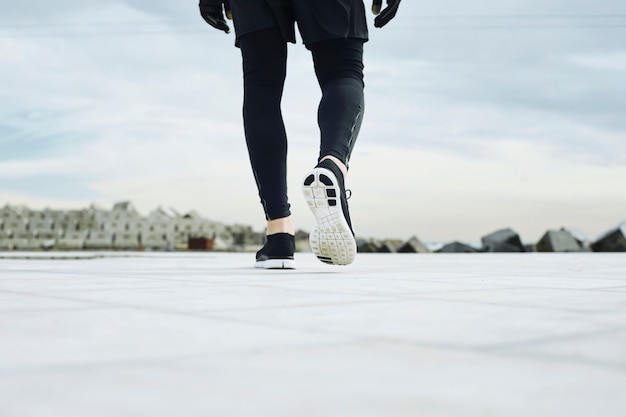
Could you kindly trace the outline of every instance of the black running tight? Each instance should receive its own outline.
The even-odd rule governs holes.
[[[243,112],[245,135],[251,163],[261,200],[267,219],[271,220],[290,216],[290,207],[287,196],[287,139],[280,106],[286,74],[287,46],[276,27],[243,35],[239,40],[243,59],[244,85],[244,97]],[[321,136],[320,153],[318,159],[332,154],[347,165],[360,128],[363,112],[363,41],[359,39],[334,39],[310,45],[317,78],[323,95],[318,110],[318,120]]]

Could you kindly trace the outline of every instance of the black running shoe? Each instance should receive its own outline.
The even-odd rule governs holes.
[[[353,262],[356,256],[357,248],[349,213],[343,175],[339,167],[332,160],[327,159],[322,161],[310,172],[305,177],[302,190],[308,205],[316,218],[316,222],[309,236],[309,242],[312,250],[319,260],[325,263],[339,265],[347,265]]]
[[[278,233],[267,236],[267,241],[263,247],[256,253],[256,261],[255,268],[274,269],[295,269],[296,266],[294,258],[295,246],[295,240],[294,236],[287,233]]]

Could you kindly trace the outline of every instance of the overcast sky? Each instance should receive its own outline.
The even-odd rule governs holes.
[[[473,240],[502,227],[513,227],[527,243],[538,240],[546,229],[574,226],[592,239],[626,219],[626,4],[621,0],[441,0],[436,2],[404,0],[396,19],[383,29],[371,29],[365,52],[366,114],[352,159],[348,186],[354,192],[350,203],[356,234],[365,237],[418,237],[424,241]],[[261,231],[264,221],[246,152],[241,119],[241,59],[233,37],[209,28],[199,16],[196,1],[136,0],[68,0],[24,2],[0,0],[0,204],[25,204],[33,208],[80,208],[95,202],[109,209],[115,201],[131,200],[143,215],[160,205],[183,211],[195,210],[216,221],[249,224]],[[291,44],[283,110],[289,136],[289,188],[296,228],[310,230],[313,219],[299,193],[302,176],[315,163],[319,141],[315,116],[319,93],[307,49]]]

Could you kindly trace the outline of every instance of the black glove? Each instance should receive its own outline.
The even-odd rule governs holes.
[[[381,28],[386,25],[389,21],[395,17],[400,1],[401,0],[386,0],[387,7],[381,11],[382,0],[373,0],[372,7],[372,11],[375,15],[379,15],[375,19],[374,23],[374,27]]]
[[[224,13],[229,20],[232,20],[232,14],[229,0],[200,0],[199,7],[201,16],[208,24],[217,29],[224,31],[225,33],[229,33],[230,29],[224,18]]]

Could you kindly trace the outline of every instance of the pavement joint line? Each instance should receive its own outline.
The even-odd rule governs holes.
[[[334,306],[362,305],[375,304],[394,303],[398,301],[394,298],[385,296],[379,296],[377,300],[342,301],[325,303],[295,304],[293,305],[277,305],[258,307],[226,308],[203,310],[203,312],[210,313],[232,312],[241,311],[257,311],[281,309],[291,309],[316,308]],[[122,304],[115,304],[100,300],[87,299],[62,296],[62,297],[52,294],[34,293],[10,290],[0,290],[0,293],[6,293],[33,297],[55,299],[92,304],[105,304],[106,306],[118,308],[128,308],[144,310],[151,310],[163,312],[186,313],[179,310],[174,310],[158,308],[151,306],[141,306]],[[411,301],[407,299],[402,301]],[[206,316],[203,313],[202,317]]]
[[[404,298],[399,298],[394,294],[357,293],[342,291],[330,291],[315,289],[310,289],[287,287],[268,285],[254,284],[250,285],[246,284],[233,286],[231,282],[230,288],[237,289],[245,288],[250,289],[261,288],[271,290],[289,291],[294,293],[309,294],[340,295],[346,295],[364,297],[399,299],[404,300]],[[43,297],[49,294],[53,295],[58,293],[77,292],[91,292],[114,291],[132,290],[143,291],[151,291],[161,289],[165,289],[178,288],[173,286],[171,287],[135,287],[117,288],[109,289],[105,288],[97,289],[49,289],[44,292],[39,291],[35,292],[28,292],[28,294],[41,296]],[[1,294],[4,290],[0,289]],[[16,291],[12,290],[9,293]]]
[[[11,367],[0,367],[0,377],[18,376],[25,373],[37,374],[63,372],[80,372],[89,371],[95,368],[103,368],[107,370],[111,367],[124,367],[166,366],[170,366],[170,363],[182,361],[190,362],[215,357],[238,357],[242,355],[264,355],[279,352],[306,352],[326,350],[330,348],[355,347],[360,347],[365,343],[373,342],[368,338],[320,342],[313,345],[309,343],[297,343],[287,346],[276,346],[245,348],[241,349],[225,348],[220,351],[207,352],[204,348],[181,354],[163,354],[148,359],[143,357],[139,358],[128,358],[105,361],[87,361],[80,363],[61,363],[41,366]]]
[[[210,280],[204,279],[192,279],[184,278],[185,279],[172,278],[137,277],[132,274],[127,275],[107,275],[105,279],[117,279],[121,280],[128,279],[135,279],[139,281],[149,282],[150,281],[161,281],[177,283],[183,283],[187,282],[194,283],[199,283],[213,286],[214,285],[220,285],[245,284],[255,284],[259,282],[259,278],[253,279],[235,279],[229,280],[229,277],[221,277],[219,282],[213,276]],[[97,274],[71,274],[75,275],[77,279],[88,279],[92,277],[97,277],[101,279],[103,278]],[[40,278],[17,278],[12,280],[27,281],[35,281],[48,280],[50,277],[42,277]],[[292,279],[281,278],[267,281],[265,282],[291,282]],[[312,278],[310,280],[319,281],[319,278]],[[6,281],[4,279],[0,278],[0,282]],[[329,280],[336,280],[333,278],[329,278]],[[306,280],[300,280],[297,282],[302,282]],[[256,275],[252,272],[251,276]],[[59,275],[63,274],[59,271]],[[294,274],[298,276],[302,274]]]
[[[497,353],[504,353],[514,348],[534,346],[538,346],[584,339],[595,336],[604,335],[620,334],[626,331],[626,326],[608,328],[602,331],[587,332],[579,333],[572,333],[560,336],[539,339],[519,340],[515,342],[499,345],[495,343],[482,345],[469,344],[460,344],[444,343],[421,341],[408,338],[398,338],[386,336],[380,336],[364,335],[361,333],[356,333],[343,329],[316,328],[309,326],[311,330],[315,329],[320,333],[334,335],[339,333],[344,334],[348,334],[363,341],[376,342],[385,341],[393,344],[401,340],[416,347],[423,347],[450,350],[482,353],[486,354]],[[263,321],[246,321],[249,323],[263,326],[271,323]]]
[[[614,292],[611,290],[625,290],[626,292],[626,285],[624,285],[622,286],[600,287],[596,288],[590,288],[589,291],[608,292]],[[616,291],[619,292],[623,292],[621,291]]]
[[[482,346],[481,349],[489,351],[502,351],[519,348],[537,346],[542,346],[557,343],[568,342],[592,338],[600,336],[605,336],[626,333],[626,326],[618,326],[616,327],[609,327],[599,330],[589,331],[551,337],[538,338],[521,342],[512,343],[492,344]]]
[[[605,310],[586,310],[567,308],[520,304],[504,303],[469,300],[459,300],[440,298],[426,296],[422,296],[422,293],[417,293],[413,295],[397,294],[376,294],[372,295],[364,293],[334,292],[301,290],[300,293],[315,293],[333,295],[344,295],[367,296],[382,298],[381,302],[407,301],[430,301],[465,304],[497,306],[507,308],[528,309],[550,311],[569,312],[579,314],[590,314],[599,315],[613,312]],[[56,290],[48,293],[7,290],[0,289],[0,293],[18,294],[44,298],[62,299],[70,301],[80,301],[90,303],[100,303],[101,300],[88,299],[69,297],[61,297],[55,294]],[[239,309],[234,309],[230,310],[211,310],[215,312],[226,311],[235,311]],[[119,307],[127,308],[132,306],[122,305],[115,305]],[[151,289],[137,288],[136,290],[153,290]],[[364,303],[376,302],[378,301],[364,301]],[[348,303],[338,303],[333,305],[342,305]],[[269,307],[269,309],[276,308],[282,307]],[[93,293],[100,291],[89,291]],[[305,305],[300,308],[308,307]],[[445,295],[445,292],[440,293]]]
[[[217,261],[195,258],[183,269],[176,266],[187,262],[163,258],[109,259],[86,262],[58,261],[0,261],[0,315],[0,415],[25,413],[72,417],[113,412],[126,415],[226,415],[254,415],[280,417],[308,414],[352,417],[359,414],[399,417],[423,415],[482,417],[486,415],[552,417],[556,415],[621,417],[626,409],[626,398],[622,393],[626,378],[626,294],[620,290],[626,288],[626,258],[578,255],[460,256],[433,255],[425,258],[401,255],[370,257],[365,254],[357,259],[363,266],[326,273],[313,258],[300,263],[306,274],[266,274],[250,268],[221,268],[243,263],[243,256],[221,255]],[[11,310],[32,307],[24,312],[2,312],[2,305]],[[29,268],[56,272],[29,272]]]
[[[435,350],[439,350],[465,352],[480,354],[484,356],[495,356],[505,358],[512,358],[523,359],[535,362],[539,361],[544,362],[549,362],[556,361],[573,365],[606,369],[619,372],[621,374],[626,372],[626,364],[602,361],[585,358],[576,358],[553,355],[519,350],[494,350],[486,349],[481,347],[417,341],[403,338],[394,338],[382,337],[377,340],[382,343],[389,343],[393,345],[402,345],[420,348],[427,348]]]
[[[626,374],[626,363],[604,361],[586,357],[578,357],[565,354],[554,355],[554,354],[525,351],[522,349],[497,352],[497,356],[506,357],[515,357],[539,360],[552,363],[554,362],[558,362],[576,365],[581,365],[596,368],[604,369],[616,372],[622,374]]]
[[[454,293],[477,292],[487,291],[489,289],[481,288],[466,288],[468,289],[450,290],[428,290],[422,291],[418,290],[408,291],[399,292],[396,294],[385,293],[384,295],[402,296],[407,295],[422,295],[446,293]],[[339,293],[349,295],[383,295],[380,293],[374,293],[373,290],[361,291],[350,291],[340,290],[338,291],[327,291],[324,293],[331,294],[337,294]],[[293,286],[285,286],[273,285],[272,287],[284,289],[293,289]],[[525,287],[505,287],[497,290],[512,289],[525,289]],[[322,290],[316,290],[314,291],[322,292]]]
[[[402,346],[417,350],[417,354],[424,349],[439,352],[445,358],[446,352],[479,355],[486,359],[495,357],[505,359],[510,364],[517,363],[517,367],[523,366],[520,361],[528,363],[556,365],[560,364],[582,368],[601,369],[622,375],[626,374],[626,368],[623,364],[599,360],[587,357],[574,357],[567,355],[553,355],[541,353],[524,351],[524,349],[497,351],[483,350],[470,346],[461,346],[431,343],[422,343],[413,341],[387,340],[359,340],[348,343],[361,349],[371,349],[376,345],[387,346],[391,348]],[[250,350],[229,349],[229,353],[212,352],[195,356],[163,356],[139,362],[122,361],[102,363],[88,363],[77,365],[60,365],[52,368],[39,366],[31,369],[22,369],[0,370],[1,377],[22,376],[26,373],[40,375],[52,373],[82,372],[89,374],[95,369],[110,370],[111,366],[128,370],[129,367],[154,369],[163,368],[181,369],[181,363],[188,369],[197,369],[197,363],[213,366],[226,357],[236,357],[241,360],[253,356],[261,360],[266,355],[271,355],[275,348],[255,348]],[[275,349],[290,353],[301,351],[298,346],[283,346]],[[315,349],[326,351],[330,347],[320,347],[314,348],[304,345],[303,350],[315,356]]]
[[[127,309],[144,312],[149,312],[167,315],[187,317],[203,320],[214,320],[222,322],[243,324],[248,325],[302,332],[310,332],[324,334],[334,335],[339,331],[328,331],[328,329],[320,328],[312,326],[306,327],[271,323],[259,321],[237,318],[231,316],[225,317],[219,313],[232,313],[233,311],[214,310],[201,314],[197,312],[184,311],[147,306],[142,306],[123,304],[119,304],[101,301],[88,300],[69,297],[51,296],[41,296],[37,294],[28,293],[24,293],[17,291],[4,291],[11,293],[29,295],[29,296],[80,302],[89,303],[113,309]],[[386,301],[374,301],[369,303],[383,303]],[[302,306],[297,308],[304,308]]]
[[[103,310],[110,309],[107,307],[91,306],[77,307],[60,307],[56,308],[54,307],[32,308],[16,308],[4,309],[0,308],[0,315],[17,315],[21,314],[42,313],[49,313],[82,311]]]
[[[374,293],[370,291],[353,291],[337,290],[333,291],[314,288],[300,288],[294,285],[279,285],[282,283],[291,283],[294,281],[286,281],[267,283],[261,283],[257,280],[251,281],[208,282],[196,280],[179,280],[167,279],[169,280],[157,279],[143,280],[137,279],[137,282],[164,281],[175,283],[183,283],[206,284],[224,286],[233,286],[234,284],[251,288],[258,288],[277,289],[300,292],[339,295],[372,296],[403,297],[406,295],[436,294],[443,293],[458,293],[478,291],[487,291],[491,289],[479,288],[472,288],[460,290],[434,290],[424,291],[406,292],[395,294],[390,293],[380,294]],[[513,289],[525,289],[525,287],[503,287],[496,290]],[[61,289],[57,291],[80,291],[77,289]],[[94,291],[106,290],[104,289],[94,289]],[[144,289],[151,290],[156,288],[146,288]],[[132,286],[127,289],[134,289]],[[162,287],[166,289],[172,287]],[[113,289],[117,291],[123,289]],[[122,278],[115,277],[117,280]],[[145,288],[136,288],[140,290]],[[134,280],[136,278],[128,278]]]
[[[175,286],[145,287],[137,286],[135,287],[105,288],[81,288],[51,289],[47,289],[45,294],[72,293],[101,293],[127,291],[139,291],[146,292],[153,291],[166,290],[179,289],[180,287]],[[37,293],[43,295],[45,293]],[[190,286],[186,288],[192,288]],[[2,293],[1,289],[0,293]]]
[[[326,328],[320,328],[316,326],[306,326],[308,327],[285,325],[278,325],[269,322],[237,318],[230,316],[226,317],[220,314],[234,311],[217,310],[208,312],[210,314],[198,314],[194,312],[186,312],[175,310],[149,307],[132,305],[116,304],[104,302],[96,302],[95,304],[117,308],[130,309],[140,311],[145,311],[163,314],[190,317],[205,320],[215,320],[225,322],[230,322],[248,325],[257,326],[308,333],[308,332],[331,335],[345,335],[347,332],[343,330],[330,330]],[[487,346],[479,347],[458,346],[447,344],[425,343],[417,343],[416,346],[443,348],[448,349],[468,351],[484,352],[491,351],[495,352],[500,350]],[[81,299],[75,299],[67,297],[50,297],[73,301],[86,301]],[[510,346],[519,346],[524,345],[524,342],[516,342]],[[556,338],[552,339],[546,339],[546,343],[550,341],[558,341],[562,338]],[[351,334],[352,337],[364,337],[360,334]],[[377,337],[373,337],[372,340],[382,340]],[[306,308],[306,306],[301,306],[298,308]]]
[[[589,314],[600,315],[613,312],[613,310],[585,310],[569,308],[552,307],[537,305],[516,304],[510,303],[501,303],[490,301],[461,300],[455,299],[438,298],[428,297],[405,297],[402,295],[398,295],[397,298],[405,298],[417,300],[445,302],[467,304],[485,305],[510,308],[540,310],[551,311],[568,312],[578,314],[583,314],[587,315]]]
[[[68,255],[50,256],[52,255],[38,255],[35,254],[31,255],[0,255],[0,260],[16,260],[21,261],[25,260],[32,261],[46,261],[89,260],[105,259],[124,258],[134,258],[138,257],[131,254],[109,255],[100,254]]]
[[[246,349],[235,349],[229,348],[221,352],[211,351],[210,356],[215,357],[250,355],[262,355],[278,351],[314,351],[322,349],[341,347],[361,347],[365,344],[370,345],[379,345],[402,346],[418,349],[439,350],[469,353],[485,356],[495,356],[507,358],[515,358],[535,362],[559,362],[573,365],[606,369],[620,373],[626,373],[626,364],[603,361],[593,359],[524,351],[524,345],[517,346],[521,349],[511,350],[493,350],[482,347],[441,343],[425,342],[403,338],[397,338],[382,336],[362,336],[348,341],[336,341],[318,344],[314,346],[293,344],[293,346],[269,347]],[[169,354],[161,355],[149,359],[143,358],[122,359],[107,361],[57,364],[32,367],[16,367],[10,368],[0,367],[0,376],[4,377],[19,376],[26,373],[33,374],[42,374],[64,372],[86,372],[95,369],[116,367],[120,368],[155,366],[169,366],[170,362],[204,360],[209,356],[206,351],[194,352],[173,355]]]

